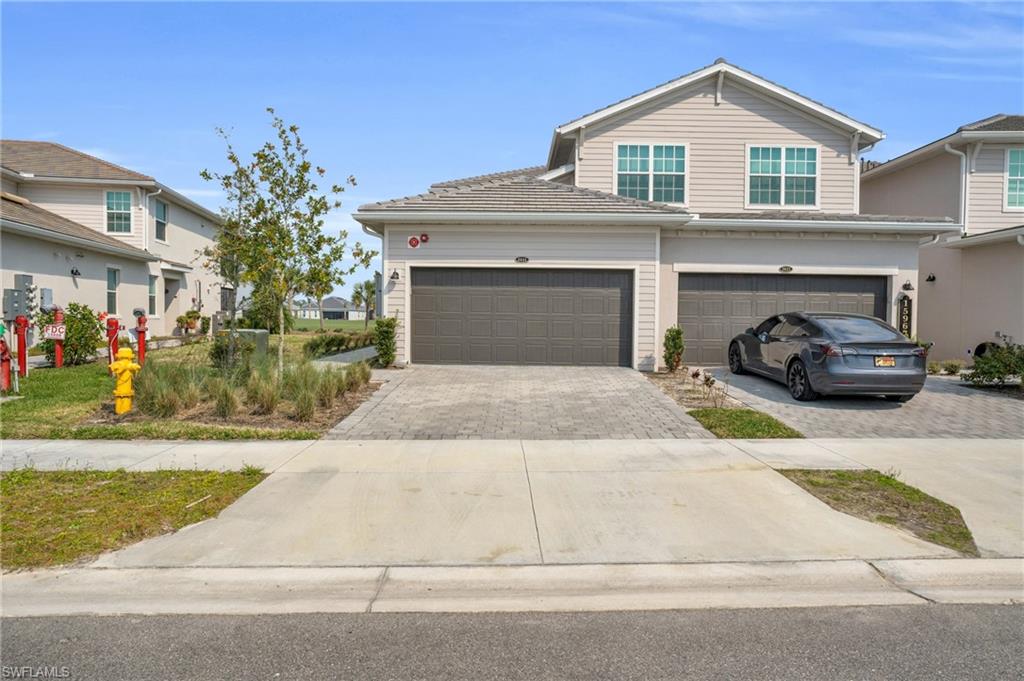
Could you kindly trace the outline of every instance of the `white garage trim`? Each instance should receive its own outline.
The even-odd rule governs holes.
[[[425,268],[492,269],[542,269],[583,270],[587,269],[633,271],[633,308],[631,313],[632,319],[632,368],[638,371],[639,357],[638,343],[639,339],[639,284],[641,263],[626,264],[592,263],[564,263],[539,262],[532,266],[525,264],[503,262],[499,263],[485,262],[476,262],[470,265],[463,261],[417,261],[406,261],[402,275],[405,279],[404,298],[405,321],[407,329],[404,335],[404,348],[406,363],[411,365],[411,340],[412,336],[411,319],[411,295],[412,289],[411,270]]]
[[[831,266],[810,266],[792,265],[790,271],[784,273],[780,272],[780,265],[717,264],[683,263],[673,263],[673,271],[679,273],[724,273],[747,274],[767,274],[838,275],[889,276],[897,276],[900,270],[896,267],[853,267]]]

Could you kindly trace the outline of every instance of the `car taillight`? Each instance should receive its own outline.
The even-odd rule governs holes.
[[[927,347],[916,346],[912,351],[912,355],[919,357],[927,357],[928,351]]]
[[[828,357],[841,357],[843,353],[841,347],[836,345],[828,344],[821,344],[821,350],[824,355]]]

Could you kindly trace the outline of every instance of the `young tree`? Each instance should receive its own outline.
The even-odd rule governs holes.
[[[336,238],[323,232],[325,217],[341,204],[339,197],[345,188],[334,183],[325,194],[316,182],[326,174],[325,169],[309,162],[307,148],[300,138],[298,126],[286,124],[269,106],[267,111],[271,116],[275,137],[253,153],[251,163],[245,163],[229,148],[228,160],[238,173],[243,168],[252,184],[243,216],[244,238],[237,244],[239,261],[242,265],[241,281],[256,285],[276,308],[278,319],[278,373],[283,372],[286,304],[297,294],[308,290],[314,277],[318,279],[321,259],[330,263],[326,277],[338,280],[369,264],[376,254],[357,243],[351,249],[352,264],[346,268],[340,265],[346,250],[347,231],[342,230]],[[355,179],[350,175],[346,183],[355,186]]]
[[[368,328],[369,314],[370,309],[373,308],[376,294],[376,285],[373,279],[358,283],[353,288],[351,299],[351,304],[357,308],[364,307],[364,329]]]

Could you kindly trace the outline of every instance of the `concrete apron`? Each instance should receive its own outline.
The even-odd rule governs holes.
[[[896,530],[836,512],[764,464],[726,441],[387,441],[320,441],[307,446],[216,518],[101,556],[96,567],[136,568],[175,567],[444,566],[779,561],[955,557],[951,551]]]
[[[3,576],[3,616],[10,617],[138,614],[272,614],[276,613],[589,611],[895,605],[938,603],[1024,603],[1024,562],[1020,559],[934,559],[927,560],[627,565],[461,567],[66,569],[10,574]]]

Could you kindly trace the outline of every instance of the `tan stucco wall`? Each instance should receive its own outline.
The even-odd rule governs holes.
[[[746,144],[771,144],[820,145],[819,205],[822,211],[836,213],[856,213],[855,187],[858,165],[850,162],[850,137],[781,103],[757,94],[726,79],[720,104],[715,105],[715,79],[709,78],[690,87],[587,129],[581,158],[577,163],[575,178],[578,186],[615,193],[615,143],[669,142],[688,144],[689,209],[694,212],[760,212],[764,207],[745,209]]]
[[[955,219],[959,218],[960,163],[959,158],[945,152],[934,155],[922,161],[874,178],[870,176],[862,180],[860,190],[861,212],[866,214],[947,217]]]
[[[896,319],[896,299],[904,282],[909,281],[919,290],[917,260],[918,242],[915,237],[904,237],[899,240],[868,235],[833,235],[829,238],[802,236],[795,234],[768,234],[752,237],[749,232],[720,237],[678,236],[667,230],[662,234],[659,289],[658,354],[660,359],[664,331],[677,323],[679,274],[673,270],[673,264],[708,265],[708,272],[724,271],[716,268],[724,266],[740,266],[729,271],[742,271],[742,266],[767,267],[776,272],[781,265],[792,265],[794,274],[821,274],[833,271],[827,268],[843,268],[833,273],[877,275],[871,268],[896,268],[897,274],[889,275],[889,323]],[[916,297],[916,291],[909,294],[912,298]]]
[[[975,234],[1024,224],[1024,210],[1010,210],[1004,205],[1006,182],[1006,154],[1011,145],[998,145],[985,143],[976,157],[974,172],[969,174],[967,234]],[[1019,148],[1020,144],[1011,146]]]
[[[962,289],[961,251],[935,244],[920,248],[919,325],[919,337],[923,340],[933,343],[930,353],[930,359],[939,361],[947,359],[966,358],[966,349],[961,339],[962,309],[961,299]],[[925,281],[930,274],[934,274],[936,279],[933,283]]]
[[[383,315],[398,318],[398,362],[407,362],[407,290],[410,268],[416,266],[499,267],[548,268],[599,267],[611,269],[634,269],[637,273],[634,282],[635,357],[638,369],[653,369],[655,348],[656,228],[617,226],[568,227],[564,226],[492,226],[438,226],[419,228],[391,227],[386,228],[383,262],[385,282]],[[414,250],[407,247],[408,236],[429,233],[429,242]],[[520,256],[529,257],[528,264],[516,265],[514,259]],[[396,282],[388,278],[394,269],[400,273]]]

